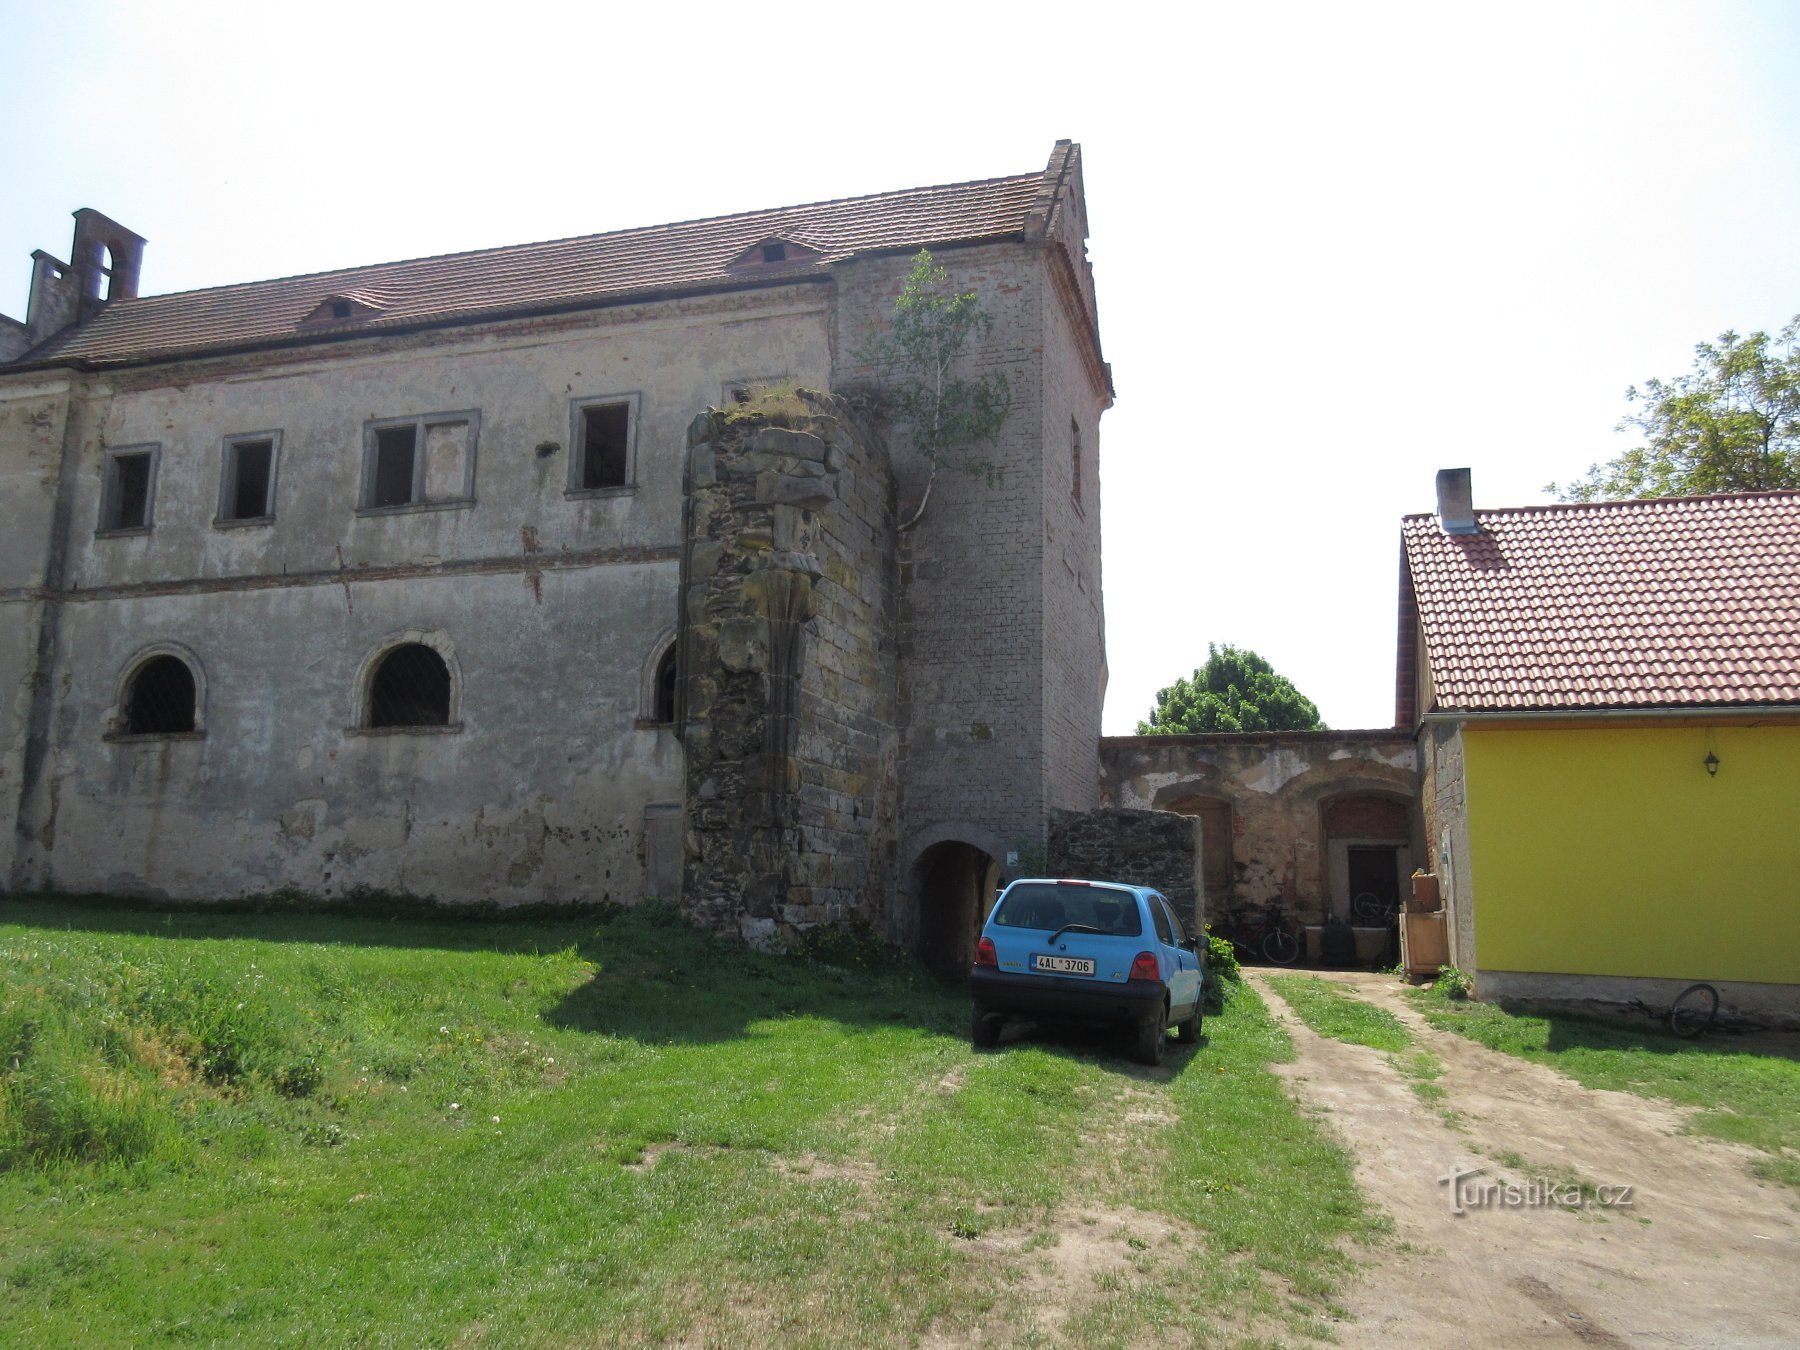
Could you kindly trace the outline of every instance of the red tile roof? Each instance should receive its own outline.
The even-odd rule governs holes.
[[[1403,612],[1409,583],[1415,598],[1437,711],[1474,711],[1800,704],[1800,492],[1773,492],[1478,511],[1478,534],[1446,535],[1433,515],[1407,516],[1403,522]]]
[[[686,222],[113,302],[92,319],[31,352],[28,359],[110,364],[397,328],[438,321],[483,318],[609,302],[644,294],[748,283],[769,276],[802,275],[855,254],[1022,235],[1047,176],[1041,173],[922,188]],[[727,271],[727,264],[747,249],[770,238],[785,238],[819,251],[822,259]],[[378,312],[357,322],[301,330],[299,324],[331,297],[354,297]]]

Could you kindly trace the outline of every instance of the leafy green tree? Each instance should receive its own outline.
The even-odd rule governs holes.
[[[992,372],[977,378],[955,378],[952,372],[972,338],[990,332],[994,319],[981,307],[976,291],[956,291],[946,270],[923,248],[916,256],[886,329],[871,332],[854,356],[872,367],[894,424],[904,429],[932,467],[917,512],[899,528],[910,529],[922,515],[940,466],[945,464],[995,480],[999,476],[994,466],[973,457],[974,448],[997,437],[1010,412],[1010,389],[1004,372]]]
[[[1565,501],[1694,495],[1740,491],[1800,488],[1800,318],[1799,314],[1773,338],[1761,331],[1742,336],[1728,330],[1714,343],[1698,343],[1693,371],[1667,382],[1653,379],[1626,392],[1637,408],[1620,423],[1619,430],[1636,429],[1646,441],[1604,464],[1592,465],[1584,479],[1545,488]]]
[[[1207,663],[1187,678],[1159,691],[1148,720],[1137,723],[1139,735],[1280,730],[1325,730],[1316,706],[1256,653],[1227,644],[1210,644]]]

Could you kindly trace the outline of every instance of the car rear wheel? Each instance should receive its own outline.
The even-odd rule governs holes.
[[[992,1048],[997,1045],[1000,1037],[1001,1025],[1000,1019],[976,1010],[972,1013],[971,1028],[971,1041],[974,1048]]]
[[[1197,1003],[1194,1009],[1188,1018],[1176,1024],[1176,1039],[1179,1044],[1192,1044],[1198,1041],[1202,1026],[1202,1014]]]
[[[1153,1066],[1162,1064],[1167,1042],[1166,1006],[1154,1018],[1139,1025],[1135,1047],[1136,1057],[1139,1062]]]

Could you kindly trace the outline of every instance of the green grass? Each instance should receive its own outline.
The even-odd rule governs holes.
[[[1346,993],[1334,983],[1316,977],[1267,975],[1269,983],[1302,1021],[1318,1034],[1337,1040],[1391,1052],[1398,1052],[1410,1047],[1411,1037],[1406,1028],[1393,1014]]]
[[[1495,1049],[1555,1068],[1588,1087],[1624,1091],[1700,1109],[1687,1126],[1690,1131],[1748,1145],[1769,1155],[1752,1169],[1760,1176],[1800,1187],[1800,1064],[1792,1059],[1745,1049],[1723,1035],[1696,1041],[1682,1041],[1649,1024],[1637,1026],[1569,1015],[1512,1013],[1492,1004],[1451,1001],[1426,988],[1412,994],[1430,1023]]]
[[[0,1322],[16,1344],[352,1342],[906,1344],[979,1326],[1027,1329],[1048,1298],[1068,1312],[1048,1337],[1103,1345],[1134,1340],[1149,1318],[1170,1319],[1195,1338],[1322,1333],[1349,1263],[1341,1244],[1379,1231],[1355,1190],[1346,1158],[1294,1109],[1269,1065],[1293,1052],[1256,997],[1235,998],[1194,1052],[1172,1048],[1165,1071],[1134,1069],[1099,1037],[1033,1037],[977,1054],[966,1044],[967,993],[941,988],[904,961],[857,970],[717,945],[657,906],[586,919],[495,922],[139,911],[36,900],[0,902]],[[1084,1242],[1105,1247],[1100,1276],[1069,1277],[1058,1260]]]

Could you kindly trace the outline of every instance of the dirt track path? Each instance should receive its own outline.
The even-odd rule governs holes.
[[[1512,1346],[1534,1345],[1743,1347],[1800,1345],[1800,1196],[1780,1184],[1758,1182],[1746,1169],[1755,1154],[1740,1147],[1677,1133],[1687,1114],[1679,1107],[1626,1094],[1585,1088],[1554,1071],[1432,1028],[1400,998],[1392,977],[1334,973],[1326,976],[1405,1021],[1416,1044],[1444,1062],[1445,1106],[1460,1114],[1457,1130],[1419,1098],[1381,1052],[1320,1037],[1300,1022],[1267,984],[1252,972],[1250,979],[1295,1041],[1297,1062],[1280,1068],[1302,1105],[1321,1113],[1354,1154],[1359,1185],[1395,1219],[1397,1248],[1379,1252],[1343,1301],[1357,1320],[1338,1329],[1344,1345]],[[1545,1177],[1633,1187],[1630,1208],[1578,1211],[1555,1207],[1453,1208],[1448,1173],[1486,1168],[1464,1187]],[[1501,1165],[1506,1153],[1524,1159],[1522,1168]]]

